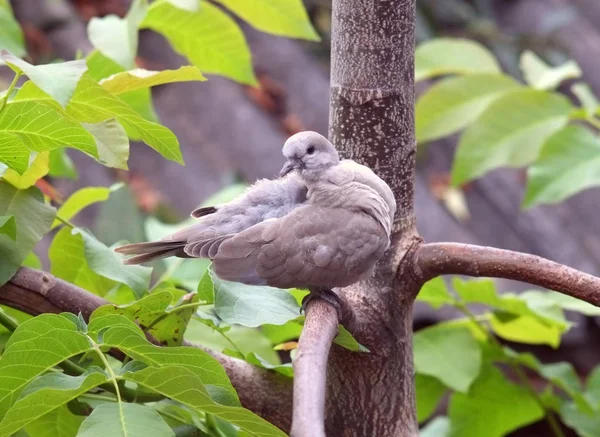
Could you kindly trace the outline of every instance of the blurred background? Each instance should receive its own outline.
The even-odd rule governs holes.
[[[107,202],[89,207],[78,218],[78,224],[93,229],[97,237],[108,245],[120,240],[141,241],[147,239],[146,217],[154,216],[166,223],[176,223],[186,218],[191,210],[221,189],[257,179],[275,177],[282,165],[281,145],[289,135],[302,130],[314,130],[327,135],[329,82],[330,0],[305,0],[310,17],[323,40],[311,43],[260,33],[239,20],[249,44],[260,88],[244,86],[225,78],[209,75],[209,81],[163,85],[152,90],[155,115],[178,136],[186,166],[170,162],[148,147],[133,143],[128,172],[106,168],[81,153],[69,151],[79,175],[77,180],[57,179],[52,183],[62,198],[84,186],[108,186],[118,181],[126,182]],[[586,190],[555,206],[540,206],[525,210],[521,207],[526,179],[524,170],[501,169],[458,189],[451,187],[449,174],[456,145],[456,137],[433,142],[419,149],[416,200],[418,227],[426,241],[453,241],[492,246],[536,254],[600,276],[600,189]],[[600,95],[600,2],[596,0],[417,0],[417,43],[444,35],[478,40],[494,52],[504,71],[519,78],[519,56],[529,48],[554,66],[572,58],[581,66],[584,80]],[[28,52],[35,64],[49,62],[56,58],[68,60],[92,51],[85,28],[91,16],[126,15],[130,2],[123,0],[16,0],[11,3],[25,35]],[[544,361],[570,360],[582,375],[600,362],[600,325],[596,319],[577,315],[577,327],[568,332],[558,352],[546,346],[528,346]],[[160,35],[149,31],[141,31],[137,64],[147,69],[160,70],[189,64],[174,52]],[[415,313],[415,326],[422,327],[452,315],[451,311],[434,311],[418,304]],[[501,290],[516,291],[532,288],[508,281],[498,281]],[[421,81],[416,90],[420,94],[431,84]],[[2,68],[0,80],[9,81],[11,76]],[[38,249],[41,256],[47,252],[48,241]],[[568,81],[560,87],[568,94]],[[537,435],[523,429],[524,435]]]

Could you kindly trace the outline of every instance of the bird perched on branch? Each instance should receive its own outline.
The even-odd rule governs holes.
[[[339,299],[331,288],[347,286],[371,275],[376,264],[389,246],[391,230],[396,204],[390,188],[368,168],[350,160],[340,160],[334,147],[326,138],[315,132],[301,132],[290,137],[283,146],[283,154],[287,160],[277,180],[259,180],[240,197],[226,204],[200,208],[192,212],[198,223],[155,242],[129,244],[115,249],[119,253],[134,256],[125,260],[125,264],[137,264],[170,256],[208,258],[212,260],[215,272],[220,279],[252,285],[266,285],[282,288],[302,288],[310,290],[309,299],[318,296],[339,306]]]

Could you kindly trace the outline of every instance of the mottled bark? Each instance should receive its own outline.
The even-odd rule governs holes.
[[[358,341],[370,349],[370,353],[353,353],[335,346],[331,353],[328,375],[328,394],[326,406],[326,427],[328,436],[418,436],[414,399],[412,343],[412,304],[420,285],[413,280],[410,250],[419,240],[415,227],[414,209],[415,157],[414,114],[414,0],[333,0],[330,124],[329,137],[344,157],[353,159],[370,167],[391,186],[398,204],[392,247],[378,266],[374,278],[341,290],[354,311],[356,319],[354,334]]]
[[[109,302],[78,287],[39,270],[22,267],[8,282],[0,287],[0,303],[35,316],[44,313],[54,313],[69,312],[77,314],[81,312],[86,320],[97,307]],[[218,360],[226,371],[244,406],[282,429],[287,430],[291,424],[291,381],[275,372],[255,367],[244,361],[195,345],[185,344],[201,348]]]

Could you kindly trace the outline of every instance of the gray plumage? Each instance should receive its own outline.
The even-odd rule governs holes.
[[[281,288],[327,289],[346,286],[371,275],[376,263],[389,246],[391,230],[396,204],[390,188],[368,168],[350,160],[340,160],[336,150],[326,138],[314,132],[302,132],[289,138],[282,151],[287,160],[279,179],[258,181],[237,199],[226,204],[198,209],[191,213],[199,222],[156,242],[131,244],[117,248],[118,252],[134,256],[124,261],[130,265],[170,256],[211,258],[215,272],[221,279],[253,285],[268,285]]]

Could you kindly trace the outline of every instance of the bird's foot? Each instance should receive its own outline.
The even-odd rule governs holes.
[[[315,299],[321,299],[323,300],[335,308],[338,314],[339,322],[345,325],[352,322],[353,318],[353,313],[350,307],[346,301],[336,293],[330,289],[313,289],[303,298],[300,313],[305,313],[310,302]]]

